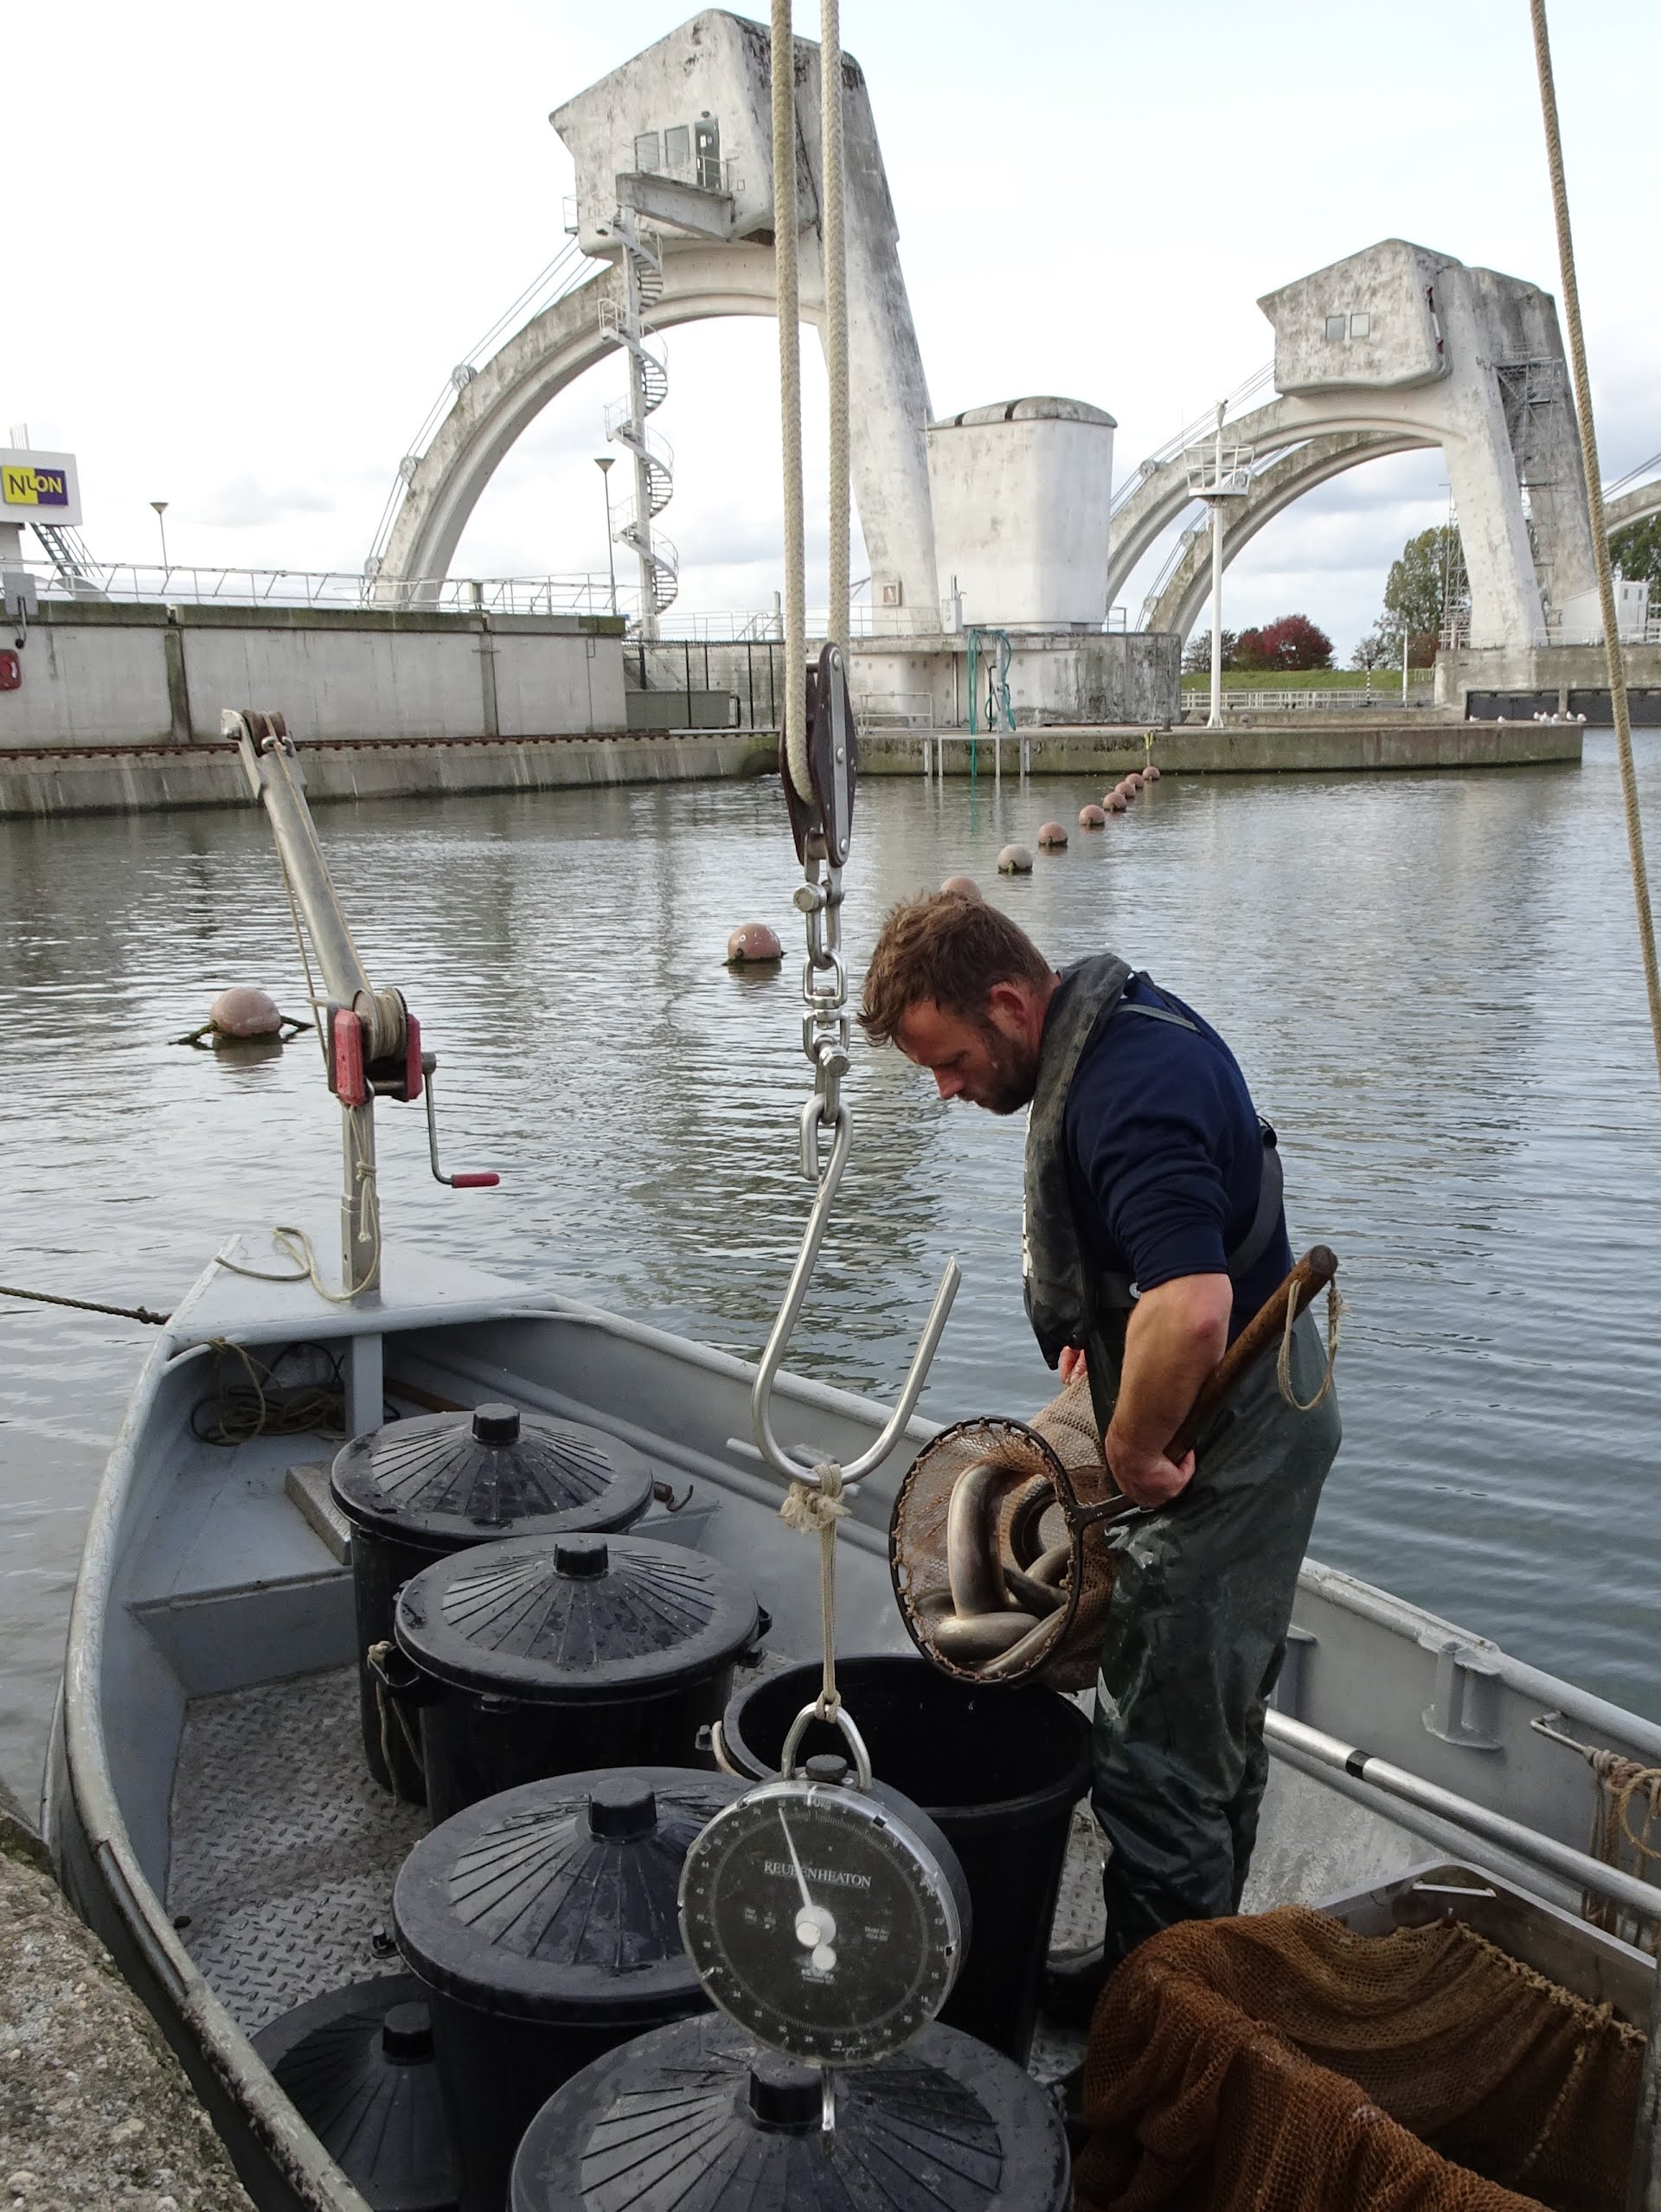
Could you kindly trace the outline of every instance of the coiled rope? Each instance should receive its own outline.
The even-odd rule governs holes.
[[[1579,432],[1589,511],[1621,782],[1632,879],[1658,1074],[1661,1076],[1661,975],[1658,971],[1652,910],[1648,884],[1623,658],[1618,630],[1612,570],[1577,283],[1572,234],[1544,0],[1530,1]]]
[[[805,531],[801,428],[795,56],[791,0],[772,0],[770,64],[775,242],[775,279],[779,343],[784,516],[784,595],[786,667],[784,721],[786,766],[798,798],[811,800],[803,675],[805,662]]]

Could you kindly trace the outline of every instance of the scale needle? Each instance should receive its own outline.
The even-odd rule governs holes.
[[[830,1947],[836,1933],[834,1919],[828,1910],[813,1903],[800,1859],[781,1805],[779,1817],[803,1904],[794,1923],[798,1941],[814,1954],[811,1963],[819,1972],[828,1972],[835,1965],[836,1954]]]

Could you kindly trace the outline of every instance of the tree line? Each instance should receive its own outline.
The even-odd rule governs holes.
[[[1429,668],[1445,633],[1457,631],[1470,615],[1469,583],[1456,523],[1427,529],[1408,540],[1387,575],[1381,614],[1351,653],[1350,665],[1363,670],[1400,665],[1405,644],[1409,668]],[[1221,632],[1224,669],[1267,673],[1330,669],[1333,665],[1331,641],[1309,617],[1293,612],[1257,627]],[[1617,574],[1627,580],[1648,580],[1661,593],[1661,515],[1625,527],[1611,535],[1610,549]],[[1209,671],[1210,663],[1209,630],[1194,633],[1183,654],[1183,667],[1189,673]]]

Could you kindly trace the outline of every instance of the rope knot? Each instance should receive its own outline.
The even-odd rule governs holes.
[[[788,1527],[802,1534],[823,1534],[851,1510],[843,1497],[843,1478],[839,1463],[827,1459],[816,1464],[811,1478],[792,1480],[779,1513]]]

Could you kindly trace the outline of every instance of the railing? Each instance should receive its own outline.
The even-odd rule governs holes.
[[[608,577],[591,575],[492,579],[381,579],[350,573],[94,562],[83,589],[72,593],[49,563],[24,563],[42,598],[99,598],[125,602],[320,607],[398,606],[465,612],[610,615],[613,597]],[[632,593],[619,589],[618,612],[632,614]]]
[[[1215,405],[1204,415],[1184,426],[1173,438],[1145,458],[1134,473],[1122,483],[1110,501],[1110,520],[1149,477],[1156,473],[1162,466],[1209,439],[1214,439],[1218,427]],[[1225,399],[1223,424],[1247,412],[1273,391],[1273,364],[1272,360],[1260,368]]]
[[[463,392],[510,333],[606,270],[610,265],[590,258],[574,241],[567,244],[504,311],[455,367],[407,449],[385,504],[365,567],[372,575],[384,557],[397,516],[414,473],[434,434]]]
[[[1297,688],[1222,690],[1222,703],[1225,713],[1247,711],[1350,711],[1398,708],[1404,703],[1399,680],[1393,683],[1385,673],[1370,690],[1366,687]],[[1411,707],[1430,703],[1433,696],[1433,676],[1411,681],[1405,703]],[[1209,706],[1209,692],[1195,686],[1183,688],[1183,702],[1185,711],[1204,711]]]
[[[856,721],[861,728],[911,729],[933,728],[935,712],[933,696],[928,691],[857,692],[851,697]]]

